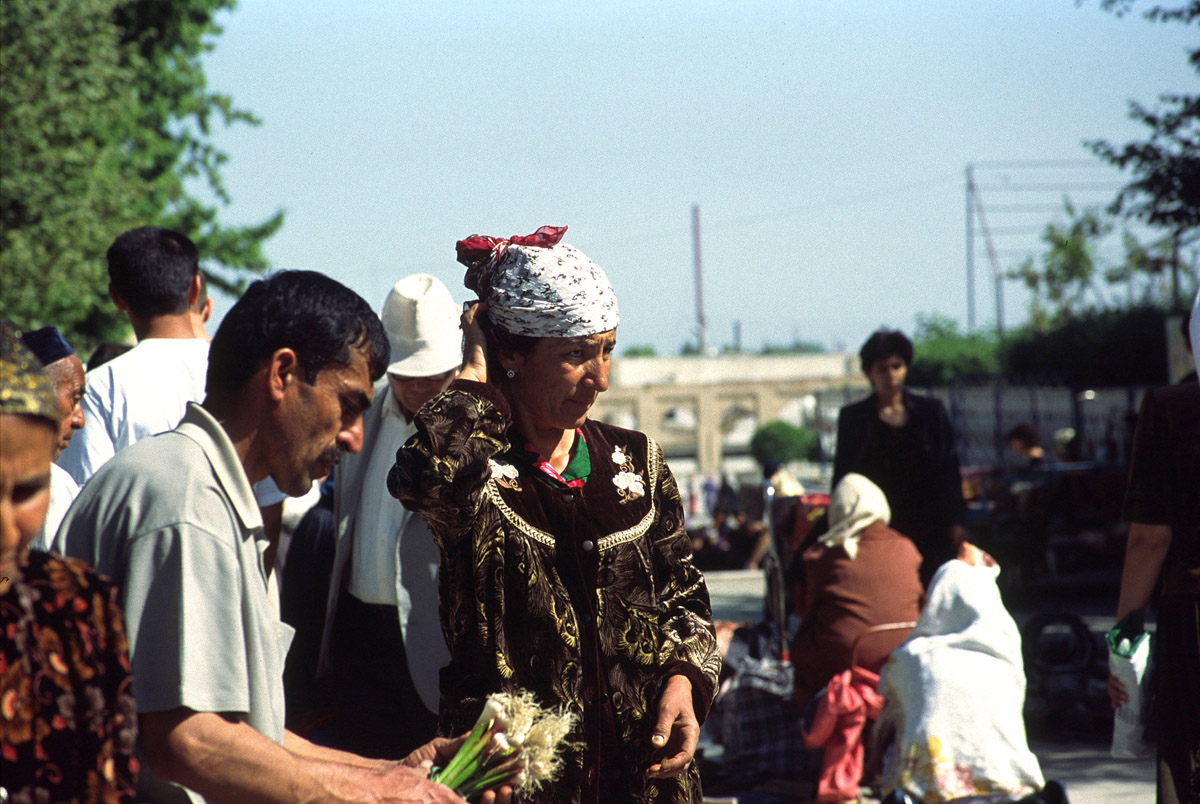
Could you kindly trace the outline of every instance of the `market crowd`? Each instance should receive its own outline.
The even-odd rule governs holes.
[[[595,420],[588,413],[607,383],[620,319],[615,290],[601,267],[563,240],[567,228],[547,226],[528,236],[463,238],[455,249],[474,300],[461,309],[438,278],[420,273],[397,280],[378,313],[351,289],[315,271],[283,271],[252,283],[208,339],[210,305],[196,247],[183,233],[147,226],[120,234],[107,251],[110,301],[129,318],[136,345],[106,345],[84,362],[56,327],[0,329],[0,800],[116,802],[462,801],[428,775],[448,763],[493,692],[523,693],[575,717],[555,776],[529,785],[525,771],[495,781],[482,802],[702,802],[696,748],[722,679],[722,655],[675,480],[654,438]],[[859,353],[873,393],[841,411],[829,514],[797,561],[799,630],[790,636],[796,702],[818,701],[840,682],[878,704],[901,758],[886,775],[894,801],[939,801],[980,791],[1014,800],[1057,801],[1024,741],[1019,636],[998,595],[995,561],[967,541],[954,434],[943,406],[904,387],[913,346],[901,332],[880,330]],[[1200,387],[1148,393],[1135,448],[1128,511],[1133,524],[1119,613],[1146,607],[1161,576],[1159,665],[1172,688],[1159,742],[1165,800],[1188,801],[1197,779],[1198,665]],[[283,539],[282,502],[318,488],[319,500]],[[818,786],[818,801],[852,799],[834,777],[845,765],[833,761]],[[871,626],[900,622],[909,627],[860,648],[857,640]],[[754,530],[742,560],[758,563],[770,537]],[[960,788],[948,789],[937,769],[949,761]],[[965,724],[962,700],[986,698]]]

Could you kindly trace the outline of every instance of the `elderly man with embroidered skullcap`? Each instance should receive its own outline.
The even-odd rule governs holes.
[[[386,385],[376,392],[371,407],[364,415],[363,450],[340,464],[335,475],[336,551],[327,605],[321,661],[332,676],[338,711],[336,747],[379,758],[398,758],[435,736],[439,703],[439,672],[450,657],[439,625],[437,589],[438,551],[424,519],[406,509],[388,493],[386,480],[397,450],[416,432],[414,418],[420,406],[448,387],[462,361],[460,309],[443,283],[429,274],[415,274],[397,282],[386,298],[381,318],[392,349]]]
[[[468,266],[466,284],[481,300],[461,316],[467,341],[461,377],[416,414],[417,434],[400,450],[387,482],[391,492],[427,520],[441,551],[441,617],[452,660],[442,675],[441,729],[447,734],[471,725],[490,692],[528,690],[544,705],[564,707],[579,718],[568,739],[561,776],[521,798],[523,802],[702,801],[699,778],[692,761],[701,721],[712,700],[720,665],[705,582],[693,564],[677,487],[658,445],[644,434],[593,421],[587,414],[598,395],[606,389],[618,318],[616,298],[605,273],[580,251],[560,241],[566,228],[544,227],[533,235],[508,240],[475,236],[458,243],[459,260]]]
[[[56,327],[48,326],[41,329],[25,332],[21,336],[22,342],[42,364],[54,385],[58,404],[60,427],[54,454],[55,461],[71,441],[75,431],[85,427],[85,415],[81,404],[84,392],[85,376],[82,363],[71,346]],[[79,487],[70,474],[56,463],[51,463],[50,506],[42,528],[33,544],[33,549],[48,550],[60,522],[79,491]]]

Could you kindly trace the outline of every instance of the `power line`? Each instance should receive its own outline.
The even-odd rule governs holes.
[[[1030,184],[975,185],[978,191],[995,192],[1068,192],[1072,190],[1079,190],[1115,192],[1125,185],[1115,182],[1089,182],[1075,181],[1073,182],[1061,182]]]
[[[1104,167],[1104,164],[1094,159],[1035,159],[1033,160],[988,160],[972,162],[972,167],[983,170],[994,169],[1037,169],[1051,167]]]

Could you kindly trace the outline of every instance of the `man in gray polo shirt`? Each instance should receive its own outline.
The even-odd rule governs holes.
[[[388,365],[389,345],[378,318],[356,293],[319,273],[291,271],[254,283],[224,319],[211,345],[204,405],[190,404],[179,427],[123,449],[93,476],[63,522],[59,537],[69,554],[88,560],[118,584],[127,620],[143,761],[138,800],[154,802],[461,801],[447,789],[428,781],[420,759],[445,761],[449,746],[444,740],[425,746],[403,763],[380,762],[315,745],[284,729],[282,670],[292,629],[279,621],[277,598],[268,588],[266,555],[273,553],[250,485],[270,475],[285,493],[302,494],[341,459],[362,447],[362,414],[371,404],[372,386]]]

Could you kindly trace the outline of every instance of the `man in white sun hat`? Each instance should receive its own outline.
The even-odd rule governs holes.
[[[435,735],[439,698],[439,671],[450,659],[438,617],[437,571],[440,557],[425,521],[388,494],[386,479],[398,449],[415,431],[415,412],[453,380],[462,362],[460,309],[443,283],[429,274],[414,274],[397,282],[385,301],[381,319],[390,342],[392,361],[387,370],[387,385],[379,388],[363,420],[364,448],[338,465],[334,479],[337,541],[321,648],[320,671],[331,675],[337,711],[336,747],[370,757],[397,760]]]

